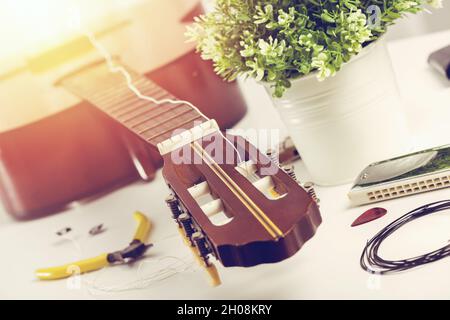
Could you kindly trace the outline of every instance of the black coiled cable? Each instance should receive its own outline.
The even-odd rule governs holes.
[[[444,200],[425,205],[414,210],[406,214],[393,222],[379,232],[369,241],[364,249],[360,259],[360,265],[367,272],[375,274],[389,274],[403,271],[440,260],[450,255],[450,244],[426,254],[407,259],[399,260],[386,260],[380,257],[378,253],[381,243],[387,238],[404,225],[419,218],[444,210],[450,209],[450,200]]]

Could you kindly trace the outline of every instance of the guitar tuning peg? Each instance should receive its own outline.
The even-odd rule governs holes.
[[[185,232],[186,238],[187,238],[192,241],[192,236],[195,232],[194,228],[192,225],[192,221],[190,217],[187,213],[183,213],[179,215],[178,220]]]
[[[188,213],[183,213],[180,208],[178,199],[174,195],[170,195],[166,198],[166,202],[172,213],[173,218],[178,222],[180,234],[185,244],[190,248],[199,264],[204,268],[208,275],[212,286],[217,286],[221,284],[220,276],[214,264],[210,263],[208,255],[212,252],[207,243],[206,239],[201,232],[197,232],[192,224],[192,220]]]
[[[296,175],[294,168],[294,166],[284,166],[283,169],[290,177],[298,183],[299,182]]]
[[[184,242],[190,249],[199,265],[205,270],[209,278],[211,286],[217,286],[221,284],[220,276],[217,269],[214,264],[210,262],[208,256],[212,251],[207,244],[206,239],[201,232],[194,232],[194,230],[191,223],[191,219],[188,214],[184,213],[180,215],[178,221],[183,226],[179,228],[181,236]],[[184,228],[185,232],[182,232]]]
[[[280,165],[279,159],[279,155],[278,151],[277,151],[273,149],[268,149],[266,152],[267,157],[277,166],[279,167]]]
[[[214,264],[210,263],[208,255],[213,251],[208,247],[206,239],[201,232],[196,232],[192,235],[192,239],[194,242],[198,252],[195,252],[195,248],[192,248],[194,254],[196,258],[200,265],[204,268],[208,275],[210,280],[210,284],[213,286],[217,286],[221,284],[220,276],[217,269]]]
[[[315,186],[313,182],[306,182],[303,186],[304,188],[311,197],[316,203],[318,206],[320,202],[320,200],[317,195],[314,186]]]
[[[208,256],[211,252],[211,249],[208,247],[206,239],[201,232],[196,232],[192,235],[192,239],[196,246],[198,250],[200,255],[204,261],[206,265],[209,265],[208,258],[209,260]]]
[[[179,207],[179,203],[177,198],[173,195],[171,194],[165,199],[166,203],[170,209],[172,214],[173,219],[177,220],[178,218],[182,213]]]

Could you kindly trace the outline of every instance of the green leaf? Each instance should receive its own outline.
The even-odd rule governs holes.
[[[377,39],[387,31],[388,27],[407,14],[421,12],[426,1],[439,7],[441,0],[216,0],[216,7],[212,12],[195,18],[194,24],[187,28],[186,36],[191,41],[195,41],[203,59],[213,60],[215,72],[227,80],[233,80],[240,75],[271,83],[274,96],[280,97],[291,85],[290,80],[316,71],[320,80],[330,77],[340,70],[341,66],[360,52],[364,46]],[[375,4],[380,8],[379,24],[375,27],[370,27],[367,22],[370,15],[368,8]]]

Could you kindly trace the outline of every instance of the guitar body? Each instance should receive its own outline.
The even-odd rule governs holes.
[[[156,170],[162,166],[162,160],[157,150],[144,142],[105,115],[87,102],[82,102],[65,110],[30,124],[0,133],[0,196],[6,210],[17,219],[23,220],[36,218],[66,209],[74,201],[85,201],[139,179],[149,181],[153,179]],[[243,117],[246,111],[246,107],[236,83],[226,83],[215,74],[211,64],[202,60],[194,51],[190,51],[171,62],[146,74],[147,77],[178,97],[192,102],[209,117],[216,119],[222,129],[231,127]]]

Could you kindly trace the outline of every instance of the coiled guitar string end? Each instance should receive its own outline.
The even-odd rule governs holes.
[[[294,168],[294,166],[290,165],[292,166],[284,166],[283,169],[290,177],[298,183],[299,183],[299,182],[296,175]]]
[[[266,152],[267,157],[278,167],[280,167],[279,156],[279,154],[277,150],[273,149],[268,149]]]
[[[318,206],[320,202],[320,200],[317,195],[314,186],[315,186],[313,182],[307,182],[303,184],[303,187],[311,198],[315,201]]]

